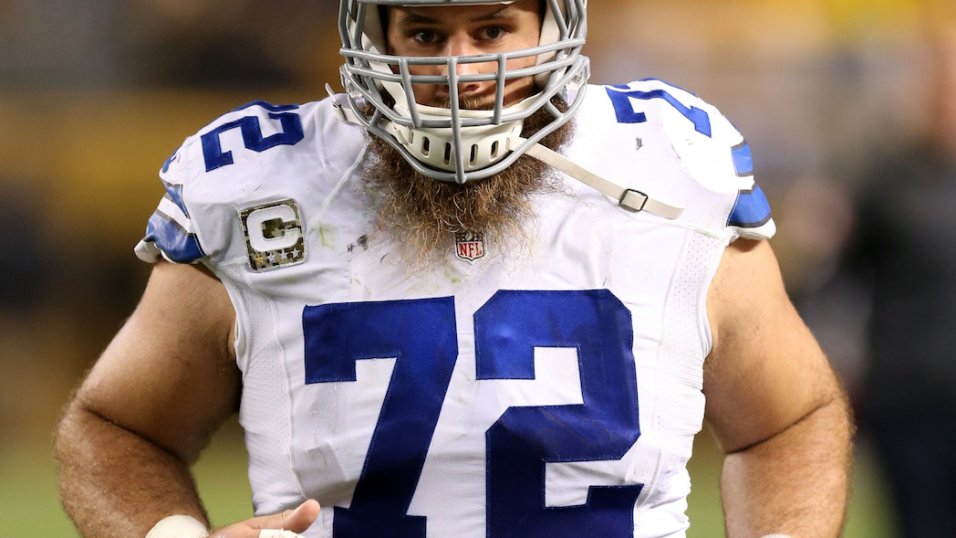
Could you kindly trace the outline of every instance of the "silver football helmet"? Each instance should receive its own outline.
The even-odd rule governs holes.
[[[513,3],[508,1],[454,0],[340,0],[339,27],[345,61],[340,71],[351,114],[372,133],[393,146],[421,173],[438,180],[459,183],[486,178],[505,169],[547,135],[569,121],[581,103],[589,74],[588,59],[580,53],[586,36],[586,0],[541,0],[545,6],[539,46],[503,53],[462,56],[430,57],[397,56],[386,54],[385,32],[380,17],[379,6],[438,6]],[[459,103],[458,88],[461,83],[497,81],[494,107],[489,110],[465,110]],[[439,108],[416,103],[415,84],[437,84],[447,86],[450,108]],[[537,92],[518,103],[505,107],[505,81],[534,76]],[[523,121],[543,107],[551,117],[544,127],[526,139],[521,137]],[[497,63],[497,72],[477,74],[458,74],[456,66],[467,63]],[[444,66],[443,75],[413,75],[409,66]],[[537,59],[531,68],[508,69],[508,60],[530,57]],[[552,97],[565,96],[569,106],[562,112],[552,102]]]

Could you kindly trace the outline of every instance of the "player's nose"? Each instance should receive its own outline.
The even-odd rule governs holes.
[[[466,62],[460,61],[465,57],[479,55],[485,52],[475,45],[469,36],[458,35],[449,37],[447,55],[458,59],[454,72],[460,77],[490,72],[495,69],[496,63],[492,62]],[[465,81],[459,83],[458,90],[460,97],[466,97],[479,94],[490,83],[477,81]]]

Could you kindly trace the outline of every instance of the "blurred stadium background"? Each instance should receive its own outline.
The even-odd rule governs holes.
[[[0,509],[3,535],[75,536],[57,501],[50,433],[62,404],[135,303],[148,271],[130,252],[161,193],[156,170],[184,138],[223,112],[248,101],[301,102],[323,97],[325,81],[338,88],[336,2],[329,0],[207,0],[201,3],[172,0],[0,0],[0,247],[7,260],[0,265]],[[774,204],[780,232],[775,242],[789,288],[802,307],[828,274],[852,223],[849,198],[860,170],[873,153],[894,145],[924,127],[932,113],[925,100],[940,21],[953,21],[952,0],[591,0],[590,45],[594,81],[613,83],[653,76],[692,90],[720,107],[752,142],[760,183]],[[231,423],[216,438],[196,471],[214,522],[223,523],[251,514],[239,428]],[[846,536],[894,537],[886,488],[869,450],[865,430],[859,440],[855,486]],[[691,498],[692,538],[723,536],[717,486],[719,458],[706,434],[701,436],[693,463],[695,488]],[[860,339],[865,311],[852,309],[818,324],[819,335],[855,397],[866,362]]]

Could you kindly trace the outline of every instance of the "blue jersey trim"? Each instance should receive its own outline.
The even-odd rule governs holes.
[[[744,228],[756,228],[765,224],[771,220],[771,210],[769,202],[761,188],[755,185],[752,191],[740,191],[732,211],[728,220],[728,226]]]
[[[171,261],[178,263],[192,263],[206,256],[195,234],[189,233],[169,217],[157,209],[151,217],[148,222],[144,241],[156,244]]]
[[[739,145],[732,148],[732,157],[735,170],[738,177],[744,177],[754,175],[754,165],[751,148],[748,143],[745,141]]]
[[[163,164],[162,169],[161,168],[162,173],[167,173],[172,163],[176,159],[179,150],[178,149],[169,156]]]
[[[163,181],[163,183],[166,193],[165,197],[174,203],[183,213],[189,219],[189,212],[183,200],[182,191],[184,186],[180,185],[174,185]]]

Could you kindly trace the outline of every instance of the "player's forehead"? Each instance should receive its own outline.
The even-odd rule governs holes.
[[[438,5],[399,5],[387,7],[389,22],[400,26],[420,24],[435,24],[476,23],[504,19],[512,19],[519,20],[530,12],[540,15],[540,0],[519,0],[514,2],[506,3]]]

